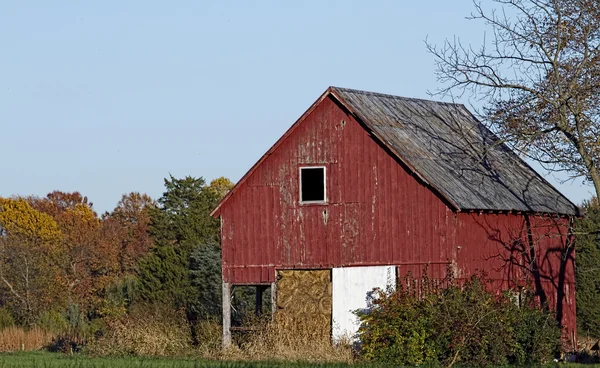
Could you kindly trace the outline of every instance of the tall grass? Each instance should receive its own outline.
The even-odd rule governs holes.
[[[135,311],[127,316],[107,322],[107,329],[105,336],[88,344],[87,353],[96,356],[174,356],[188,354],[191,344],[191,330],[182,312],[164,309],[154,309],[148,308]]]
[[[215,321],[201,321],[193,328],[196,332],[194,342],[190,336],[191,328],[186,322],[184,316],[179,313],[165,314],[163,310],[161,313],[137,313],[113,322],[104,337],[89,344],[86,351],[92,356],[138,356],[142,357],[193,356],[205,359],[227,361],[295,361],[313,363],[349,363],[353,361],[353,355],[349,345],[332,345],[328,337],[324,337],[317,321],[307,321],[301,324],[290,324],[267,321],[253,321],[252,331],[243,335],[237,334],[234,346],[226,351],[222,349],[221,337],[222,327]]]
[[[27,351],[39,350],[49,345],[55,337],[54,333],[49,332],[37,327],[27,330],[21,327],[13,326],[4,328],[0,332],[0,352],[12,352],[24,350]]]
[[[302,323],[287,324],[281,321],[269,322],[246,337],[239,345],[221,353],[221,359],[233,360],[258,361],[262,360],[273,361],[294,361],[310,363],[350,363],[354,360],[351,347],[347,344],[340,343],[335,345],[331,343],[329,338],[322,335],[322,327],[318,320],[306,320]]]

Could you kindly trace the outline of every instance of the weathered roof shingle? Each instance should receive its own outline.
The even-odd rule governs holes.
[[[568,215],[578,215],[577,207],[545,180],[473,116],[464,105],[407,98],[376,93],[331,87],[329,91],[364,123],[370,131],[403,162],[444,197],[461,210],[481,210],[553,213]]]

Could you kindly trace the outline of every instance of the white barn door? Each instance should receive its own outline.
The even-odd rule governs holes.
[[[376,287],[383,289],[395,287],[396,279],[396,266],[370,266],[368,267],[354,267],[332,268],[332,335],[333,341],[338,341],[345,338],[355,341],[354,336],[357,333],[360,323],[357,317],[353,312],[354,310],[367,308],[367,296]]]

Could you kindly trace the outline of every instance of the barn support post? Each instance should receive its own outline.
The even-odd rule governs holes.
[[[271,316],[272,320],[274,320],[277,307],[277,296],[276,298],[277,292],[277,287],[276,282],[272,282],[274,283],[271,283]]]
[[[223,309],[222,314],[222,319],[223,331],[222,340],[223,348],[226,349],[230,347],[232,342],[231,335],[231,287],[230,283],[223,281],[222,286],[222,305]]]
[[[263,309],[263,294],[265,289],[265,285],[257,285],[256,288],[256,297],[255,314],[258,316],[262,315]]]

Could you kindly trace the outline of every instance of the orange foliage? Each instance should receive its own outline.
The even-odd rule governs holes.
[[[42,198],[28,198],[33,206],[53,217],[61,231],[63,236],[62,241],[65,250],[62,260],[62,267],[63,273],[61,281],[70,296],[71,300],[85,308],[91,308],[99,302],[98,294],[116,275],[118,269],[117,254],[116,250],[108,243],[101,241],[102,222],[86,198],[77,192],[69,193],[55,191]]]
[[[123,196],[112,213],[105,215],[103,227],[103,241],[113,244],[118,251],[118,260],[121,274],[131,274],[135,272],[137,261],[148,252],[152,244],[152,240],[149,233],[150,217],[148,210],[156,206],[155,202],[147,195],[136,192],[123,195]]]

